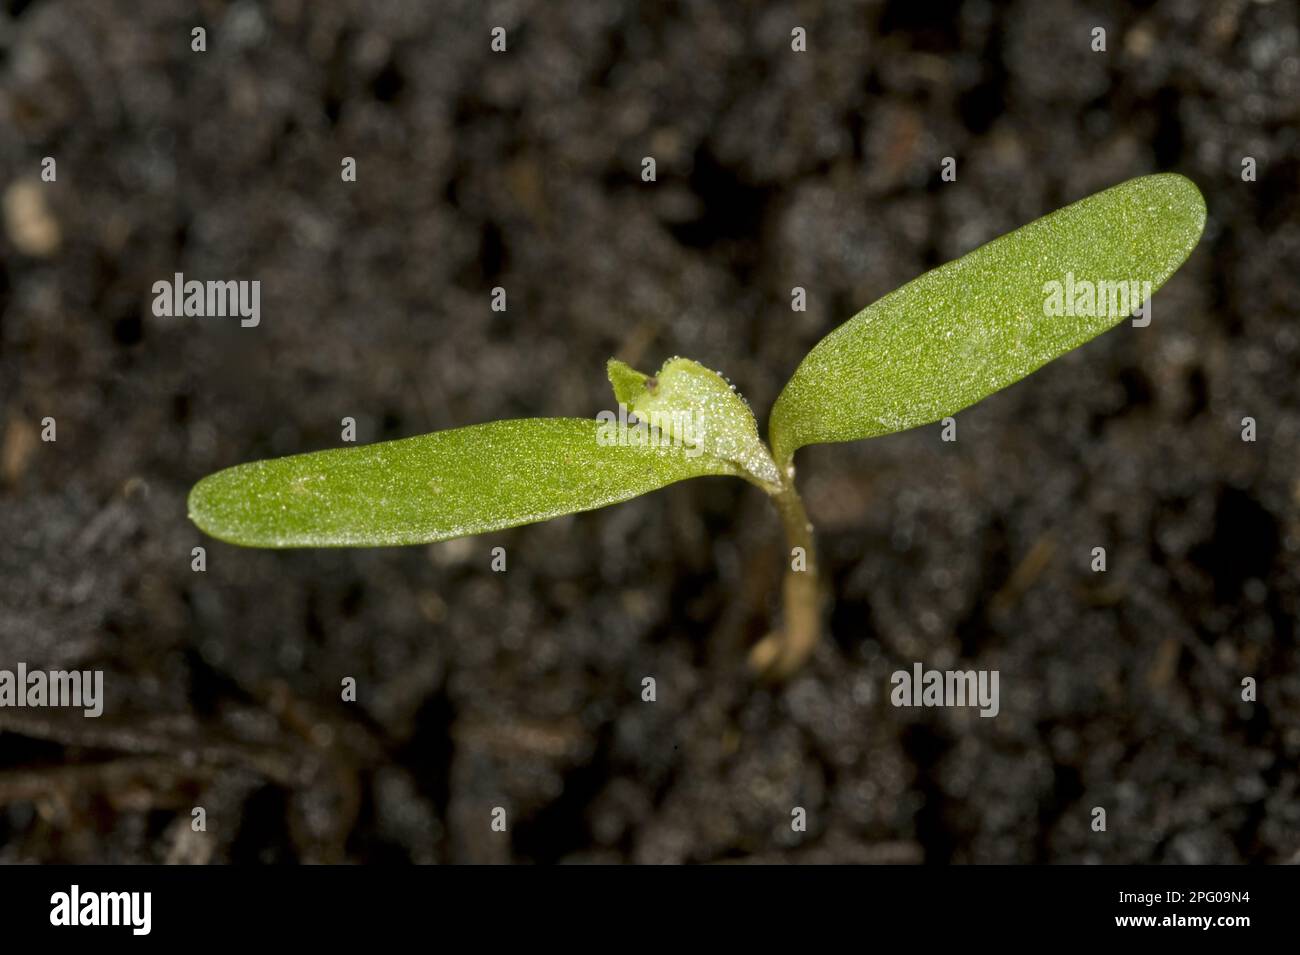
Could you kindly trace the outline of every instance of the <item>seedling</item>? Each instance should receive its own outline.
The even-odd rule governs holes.
[[[653,378],[611,359],[607,371],[621,412],[591,419],[555,418],[503,420],[354,448],[336,449],[238,465],[202,479],[189,494],[189,517],[211,536],[242,546],[273,548],[426,544],[521,525],[615,504],[687,478],[720,474],[743,478],[771,497],[780,516],[792,557],[783,582],[783,625],[753,647],[750,663],[761,673],[780,678],[799,668],[817,644],[821,615],[814,534],[795,484],[794,452],[805,445],[875,437],[939,421],[1006,387],[1135,313],[1149,321],[1149,296],[1186,260],[1204,230],[1205,204],[1195,185],[1179,175],[1165,174],[1135,178],[1042,217],[906,284],[836,328],[805,356],[773,406],[766,444],[748,404],[722,376],[686,358],[670,358]]]

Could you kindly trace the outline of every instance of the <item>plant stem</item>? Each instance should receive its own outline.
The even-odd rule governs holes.
[[[751,666],[768,677],[781,680],[796,671],[814,650],[819,639],[821,627],[819,579],[812,527],[793,480],[793,468],[783,468],[780,490],[770,495],[782,519],[790,558],[783,581],[783,618],[781,630],[769,634],[754,647],[750,656]],[[801,561],[795,549],[803,551]]]

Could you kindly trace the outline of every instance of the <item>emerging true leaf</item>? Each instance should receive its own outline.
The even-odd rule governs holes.
[[[769,431],[776,459],[784,468],[797,448],[811,443],[847,441],[881,435],[937,421],[1022,378],[1135,313],[1187,258],[1201,236],[1207,210],[1196,186],[1180,175],[1162,174],[1136,178],[1058,210],[923,275],[887,295],[830,333],[805,357],[773,407]]]
[[[731,466],[708,455],[690,456],[679,448],[603,441],[595,419],[546,418],[505,420],[359,447],[324,451],[238,465],[206,477],[193,488],[189,497],[189,517],[206,533],[231,543],[255,547],[372,546],[428,543],[530,523],[620,502],[687,478],[735,472]]]
[[[770,491],[778,489],[779,477],[770,453],[758,433],[756,421],[747,403],[723,377],[694,361],[678,357],[666,361],[656,376],[650,377],[617,360],[608,362],[608,374],[617,399],[639,418],[675,443],[732,466],[736,474]]]

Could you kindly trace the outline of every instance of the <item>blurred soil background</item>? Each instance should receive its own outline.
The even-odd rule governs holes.
[[[1292,2],[526,2],[8,0],[0,11],[0,667],[104,669],[107,703],[98,721],[64,710],[0,709],[0,861],[133,862],[1290,862],[1300,853],[1300,578],[1300,325],[1300,8]],[[1205,192],[1210,218],[1200,248],[1155,299],[1150,328],[1121,327],[958,417],[958,442],[942,443],[938,427],[800,453],[800,476],[834,593],[825,640],[811,665],[783,688],[755,686],[744,653],[771,625],[785,551],[775,513],[740,480],[700,479],[603,511],[463,541],[410,549],[255,552],[207,540],[186,520],[185,493],[201,475],[245,460],[338,446],[343,415],[368,442],[505,417],[592,414],[612,406],[603,363],[614,354],[650,371],[678,353],[723,371],[752,402],[761,422],[802,353],[842,320],[913,277],[1063,204],[1142,173],[1184,172]],[[891,707],[889,677],[912,664],[1001,671],[1001,715]],[[187,278],[261,280],[262,324],[153,317],[151,284],[180,270]],[[57,158],[57,183],[39,182],[41,157]],[[490,52],[491,27],[507,28],[508,53]],[[42,417],[57,418],[57,444],[39,441]],[[508,548],[508,572],[489,571],[494,546]],[[807,288],[808,311],[791,313],[791,287]],[[340,181],[341,157],[356,157],[358,182]],[[658,182],[641,182],[641,157],[657,158]],[[207,29],[207,53],[190,52],[192,27]],[[489,310],[492,287],[507,289],[508,312]],[[1109,572],[1090,572],[1095,546],[1107,548]],[[207,547],[207,573],[190,571],[194,546]],[[791,832],[791,808],[807,809],[807,833]],[[939,180],[942,157],[957,159],[957,182]],[[508,810],[508,833],[488,827],[495,806]],[[1240,701],[1245,676],[1258,680],[1258,703]],[[808,52],[791,52],[792,28],[806,28]],[[1257,182],[1241,181],[1242,156],[1258,161]],[[342,678],[357,679],[357,703],[340,700]],[[1242,417],[1257,420],[1258,442],[1241,441]],[[1107,832],[1090,831],[1094,806],[1107,809]],[[657,679],[657,703],[640,701],[645,676]],[[190,831],[194,806],[206,809],[207,832]],[[1107,53],[1090,49],[1095,26],[1107,29]]]

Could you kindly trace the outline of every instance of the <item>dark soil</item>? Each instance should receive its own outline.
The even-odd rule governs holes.
[[[1300,575],[1300,325],[1300,7],[1278,2],[760,3],[200,2],[9,0],[0,16],[0,172],[6,212],[0,267],[0,667],[103,669],[108,703],[98,721],[67,710],[0,709],[0,861],[406,862],[581,861],[1288,862],[1300,853]],[[800,356],[837,323],[914,276],[1067,202],[1134,176],[1181,171],[1205,192],[1210,219],[1200,248],[1155,299],[1151,327],[1117,329],[959,416],[959,441],[942,443],[938,427],[801,453],[800,477],[829,570],[829,635],[806,670],[782,688],[754,685],[744,655],[773,622],[784,548],[775,514],[752,486],[722,478],[692,481],[608,510],[428,548],[278,552],[246,551],[207,539],[186,520],[186,491],[201,475],[249,459],[337,446],[344,415],[368,442],[505,417],[592,414],[611,405],[603,362],[616,354],[649,371],[679,353],[726,372],[763,417]],[[153,316],[151,285],[174,274],[262,281],[262,325]],[[1000,671],[1001,714],[890,706],[890,673],[912,665]],[[494,25],[508,28],[508,53],[489,51]],[[42,156],[57,158],[57,183],[39,182]],[[208,29],[208,52],[190,52],[192,27]],[[494,546],[508,548],[508,572],[488,569]],[[489,310],[492,287],[508,289],[508,312]],[[790,51],[792,27],[807,28],[808,53]],[[808,289],[807,313],[789,310],[794,285]],[[358,182],[341,182],[341,157],[356,157]],[[57,419],[57,443],[39,441],[43,417]],[[1092,27],[1106,27],[1108,53],[1091,51]],[[658,182],[640,180],[645,155],[657,158]],[[958,181],[940,180],[942,157],[957,159]],[[190,570],[196,545],[207,547],[207,573]],[[1241,701],[1242,678],[1258,681],[1258,702]],[[657,702],[641,702],[643,677],[657,679]],[[1257,181],[1241,181],[1242,156],[1257,160]],[[356,678],[358,702],[340,700],[343,678]],[[1089,569],[1096,546],[1109,554],[1106,574]],[[806,808],[807,832],[791,831],[792,808]],[[508,832],[489,828],[496,806],[507,809]]]

